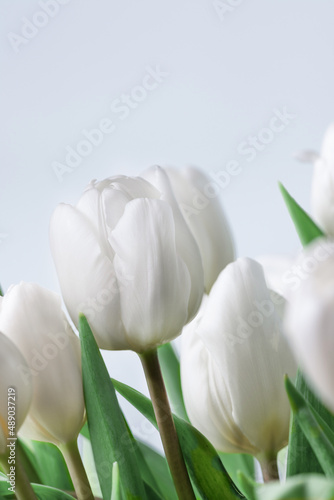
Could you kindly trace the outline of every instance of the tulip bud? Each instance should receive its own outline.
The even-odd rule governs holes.
[[[209,295],[204,301],[199,315],[184,330],[185,334],[182,339],[181,370],[182,385],[186,408],[191,421],[212,443],[220,451],[272,456],[288,442],[290,407],[285,391],[283,377],[286,372],[293,377],[297,368],[286,341],[282,334],[281,320],[285,302],[283,298],[271,292],[267,287],[261,265],[250,259],[244,257],[227,266],[219,276]]]
[[[300,152],[298,155],[298,160],[314,163],[314,168],[312,184],[311,199],[312,210],[315,220],[328,236],[334,236],[334,122],[327,129],[323,141],[320,156],[311,151]]]
[[[334,344],[334,242],[321,238],[306,247],[296,264],[305,270],[308,268],[308,272],[304,271],[304,277],[297,288],[289,294],[289,301],[286,312],[285,321],[285,327],[292,347],[304,373],[310,384],[315,389],[326,404],[334,411],[334,366],[333,362]]]
[[[22,436],[31,439],[50,442],[58,445],[67,443],[77,438],[85,419],[85,410],[82,381],[81,367],[80,344],[79,340],[72,330],[61,308],[61,301],[58,295],[35,284],[21,282],[18,286],[12,286],[1,300],[0,315],[0,329],[16,346],[21,352],[27,362],[29,369],[22,367],[21,372],[25,377],[25,382],[28,388],[33,383],[33,394],[32,401],[28,415],[21,429]]]
[[[197,313],[203,294],[203,271],[199,249],[181,213],[174,196],[167,175],[156,166],[151,172],[158,181],[158,188],[140,177],[134,178],[119,176],[90,184],[75,207],[63,204],[59,205],[53,214],[50,231],[51,248],[64,300],[73,321],[77,325],[80,311],[86,315],[99,346],[105,349],[130,349],[140,352],[153,348],[178,336],[184,325]]]
[[[206,173],[195,167],[189,167],[178,169],[168,167],[164,169],[169,178],[177,201],[184,217],[198,245],[201,255],[204,271],[205,290],[208,294],[222,269],[235,259],[234,243],[229,225],[220,200],[220,189]],[[143,174],[146,179],[156,185],[151,171]]]
[[[1,382],[0,399],[0,455],[6,454],[7,449],[7,438],[15,435],[21,427],[28,412],[32,397],[32,386],[31,382],[24,379],[23,375],[28,369],[27,363],[21,353],[14,344],[2,333],[0,333],[0,378]],[[13,425],[15,429],[10,432],[9,427]]]

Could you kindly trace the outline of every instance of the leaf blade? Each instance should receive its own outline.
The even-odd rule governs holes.
[[[94,457],[102,493],[104,499],[110,500],[112,486],[111,469],[113,462],[118,462],[121,485],[126,497],[130,499],[137,498],[146,499],[144,485],[138,471],[138,466],[132,441],[125,423],[123,414],[119,406],[115,391],[106,367],[87,320],[84,315],[80,315],[79,324],[82,358],[83,382],[88,424]]]
[[[319,422],[315,417],[307,402],[301,393],[295,387],[287,376],[285,378],[285,385],[292,410],[295,415],[299,425],[310,445],[320,464],[327,477],[334,478],[334,447],[323,430]]]
[[[187,422],[174,415],[174,420],[181,447],[191,478],[202,497],[208,499],[223,498],[226,500],[237,500],[244,498],[228,475],[216,451],[209,441],[196,429]],[[134,389],[120,382],[113,379],[115,389],[143,414],[153,425],[157,426],[151,401],[143,395]]]
[[[284,200],[289,211],[291,217],[293,221],[298,234],[303,246],[305,246],[310,243],[317,238],[324,236],[323,232],[316,224],[312,219],[301,207],[280,182],[279,186]]]

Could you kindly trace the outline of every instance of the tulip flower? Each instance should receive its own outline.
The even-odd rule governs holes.
[[[8,478],[8,490],[15,492],[15,497],[18,500],[38,500],[31,486],[21,463],[17,458],[16,439],[16,435],[20,430],[29,410],[32,399],[33,390],[31,381],[26,379],[24,375],[29,369],[25,359],[13,342],[2,333],[0,333],[0,442],[0,462],[3,472],[5,472]]]
[[[235,259],[235,255],[234,244],[231,231],[220,200],[218,188],[213,189],[214,184],[212,179],[204,172],[197,168],[193,167],[188,167],[181,169],[177,169],[168,167],[164,169],[170,180],[176,198],[184,217],[188,224],[194,236],[200,250],[204,271],[204,277],[205,289],[208,294],[220,272],[231,262]],[[146,173],[144,172],[143,176],[155,185],[155,180],[151,170]]]
[[[333,363],[334,343],[334,242],[326,239],[320,238],[305,248],[297,263],[301,267],[305,268],[304,279],[300,280],[299,287],[289,293],[289,302],[286,313],[285,322],[285,327],[292,347],[304,373],[309,382],[326,404],[334,411],[334,367]]]
[[[7,448],[7,438],[10,436],[15,436],[21,427],[27,415],[32,397],[32,385],[30,380],[27,382],[20,369],[29,370],[25,359],[14,343],[9,340],[3,333],[0,333],[0,379],[1,383],[0,398],[0,455],[6,454]],[[13,434],[10,434],[8,425],[14,425]],[[10,419],[7,418],[11,415]]]
[[[305,151],[298,154],[297,157],[301,161],[314,163],[314,168],[312,184],[311,201],[313,214],[315,220],[328,236],[334,236],[334,123],[331,123],[326,132],[323,141],[320,156],[312,151]]]
[[[59,205],[53,215],[50,228],[51,249],[65,303],[74,323],[78,326],[79,312],[86,316],[99,347],[106,349],[131,349],[138,353],[143,365],[166,455],[177,492],[182,499],[194,499],[194,495],[179,444],[160,369],[156,346],[170,341],[180,334],[184,325],[194,317],[200,305],[204,290],[203,268],[199,248],[179,208],[166,173],[160,167],[153,167],[148,173],[154,180],[155,185],[140,177],[115,176],[100,182],[92,181],[75,207],[64,204]],[[164,401],[164,410],[161,416],[161,401]]]
[[[51,442],[56,444],[69,442],[77,437],[84,422],[85,416],[81,370],[80,347],[79,339],[72,330],[61,308],[61,301],[58,295],[35,284],[22,282],[18,285],[12,286],[0,301],[0,330],[18,347],[28,364],[30,370],[25,370],[23,365],[19,369],[27,384],[32,382],[34,387],[32,402],[29,413],[21,429],[22,436],[31,439]]]
[[[22,282],[20,284],[10,287],[5,296],[0,298],[0,329],[16,346],[21,352],[27,364],[22,362],[17,368],[28,388],[33,383],[32,402],[27,416],[19,432],[25,438],[53,443],[60,448],[68,465],[78,499],[94,499],[82,464],[76,441],[85,420],[85,409],[82,380],[81,365],[80,343],[70,326],[61,307],[61,300],[58,295],[35,284]]]
[[[258,457],[261,461],[275,456],[288,440],[290,409],[284,386],[283,375],[287,373],[294,377],[296,365],[289,347],[282,333],[281,321],[285,302],[283,298],[272,292],[267,288],[262,267],[256,262],[245,257],[227,266],[219,276],[208,297],[204,300],[199,314],[190,324],[185,327],[182,341],[181,368],[182,385],[186,408],[191,421],[212,443],[219,451],[235,453],[249,453]]]
[[[197,313],[203,294],[203,271],[199,249],[179,209],[166,174],[156,166],[150,171],[157,181],[158,188],[140,177],[135,178],[118,176],[99,182],[94,181],[89,185],[76,206],[62,204],[57,207],[52,217],[50,231],[51,248],[64,300],[73,321],[77,326],[79,313],[85,313],[100,348],[108,349],[131,349],[137,352],[149,350],[178,336],[184,325]]]

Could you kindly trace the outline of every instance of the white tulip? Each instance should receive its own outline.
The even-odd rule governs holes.
[[[63,204],[59,205],[53,214],[50,231],[51,247],[64,300],[73,321],[77,325],[80,311],[86,315],[99,346],[105,349],[130,349],[141,352],[171,340],[179,335],[184,325],[197,313],[204,290],[202,263],[198,247],[181,213],[174,196],[167,175],[158,167],[152,167],[151,172],[157,181],[158,189],[141,177],[134,178],[119,176],[90,184],[75,207]]]
[[[26,381],[22,374],[21,367],[28,371],[27,363],[21,353],[14,344],[2,333],[0,333],[0,428],[0,455],[4,455],[7,450],[7,438],[12,436],[10,432],[18,432],[21,427],[28,412],[32,397],[32,386],[31,381]],[[15,430],[10,430],[8,426],[13,423],[13,416],[15,424],[14,423]],[[11,418],[7,419],[10,413]],[[14,389],[15,393],[11,390]]]
[[[298,154],[298,160],[306,162],[310,162],[314,164],[314,170],[313,174],[311,198],[312,210],[315,220],[328,236],[334,236],[334,122],[327,129],[323,141],[320,156],[312,151],[306,151]]]
[[[281,321],[285,302],[283,298],[272,292],[267,288],[262,268],[257,262],[244,257],[227,266],[221,273],[208,296],[203,302],[202,308],[197,318],[185,327],[182,342],[181,369],[182,385],[186,408],[191,421],[212,443],[219,451],[250,453],[257,456],[271,456],[284,446],[288,441],[290,409],[288,399],[285,392],[283,376],[286,372],[293,377],[297,367],[282,332]]]
[[[219,190],[213,189],[213,180],[203,171],[195,167],[186,167],[182,169],[177,169],[168,167],[164,169],[169,177],[172,187],[184,217],[188,224],[194,236],[199,248],[201,254],[204,271],[204,277],[205,289],[208,294],[219,274],[225,266],[235,259],[235,253],[234,244],[230,228],[221,203]],[[144,173],[144,177],[155,185],[155,180],[151,172]]]
[[[320,238],[307,246],[297,262],[300,268],[308,269],[308,272],[304,271],[304,279],[300,280],[299,287],[289,294],[289,302],[286,313],[285,326],[291,345],[301,365],[303,371],[309,382],[328,406],[334,411],[334,366],[333,362],[334,350],[334,242]]]
[[[21,352],[27,362],[29,369],[25,367],[23,362],[18,371],[24,376],[28,388],[32,380],[33,386],[33,397],[28,415],[21,429],[22,436],[31,439],[50,442],[58,445],[67,443],[76,439],[85,419],[85,410],[82,381],[81,367],[80,344],[79,340],[72,330],[61,308],[61,301],[58,295],[35,284],[21,282],[19,285],[12,286],[1,300],[0,305],[0,329],[16,346]]]

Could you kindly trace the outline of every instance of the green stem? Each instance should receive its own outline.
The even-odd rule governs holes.
[[[268,453],[258,457],[262,471],[263,479],[265,483],[276,480],[279,480],[278,466],[277,463],[277,454],[270,454]]]
[[[78,500],[94,500],[94,498],[81,458],[78,448],[76,439],[71,442],[64,444],[59,445],[59,448],[63,455],[67,465],[75,490]]]
[[[24,469],[16,453],[15,458],[15,464],[9,464],[9,454],[0,455],[0,463],[6,475],[8,476],[10,472],[14,474],[15,480],[14,478],[15,485],[14,489],[17,500],[37,500],[37,497],[34,492]],[[8,483],[8,487],[11,487],[10,483]],[[10,469],[10,467],[14,467],[14,469]]]
[[[184,500],[194,500],[195,496],[190,481],[178,439],[164,383],[158,359],[157,350],[155,349],[139,355],[143,366],[157,422],[160,434],[166,457],[179,499]]]

